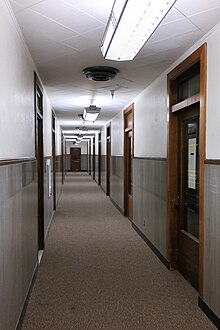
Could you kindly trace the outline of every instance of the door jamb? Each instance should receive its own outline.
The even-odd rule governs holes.
[[[123,114],[124,118],[124,214],[125,218],[128,214],[127,197],[128,186],[127,188],[127,179],[128,175],[127,170],[127,157],[126,159],[127,151],[127,136],[126,136],[129,131],[132,131],[132,157],[134,160],[134,103],[133,103],[125,109]],[[127,121],[127,117],[131,112],[132,114],[132,126],[131,128],[127,128],[126,126]]]
[[[34,71],[34,100],[35,122],[35,153],[37,161],[38,188],[38,251],[43,250],[44,248],[44,157],[43,126],[43,89],[39,79],[37,75],[36,71]],[[38,110],[37,99],[37,91],[40,92],[41,98],[41,111]],[[38,145],[39,141],[39,137],[38,136],[40,132],[41,146]],[[41,128],[39,131],[39,126],[38,122],[42,123],[41,124]],[[39,154],[39,149],[40,149],[40,155]]]
[[[106,195],[109,196],[110,196],[111,192],[110,185],[110,180],[108,180],[108,174],[110,177],[111,179],[110,172],[109,170],[109,174],[108,173],[108,141],[110,138],[110,162],[109,160],[110,165],[110,169],[111,171],[111,121],[108,125],[107,123],[106,130]],[[109,135],[108,133],[109,130]]]
[[[167,75],[167,105],[168,111],[167,115],[168,121],[168,134],[167,157],[168,161],[167,176],[167,246],[167,259],[170,261],[171,269],[176,269],[177,265],[177,212],[174,206],[178,192],[178,187],[176,178],[178,171],[178,148],[177,144],[178,134],[178,117],[172,114],[172,105],[175,103],[177,95],[175,93],[175,83],[174,79],[176,78],[186,70],[199,61],[200,63],[200,94],[199,98],[200,104],[200,131],[199,135],[200,145],[200,175],[199,179],[200,183],[200,189],[199,193],[200,203],[199,212],[200,216],[199,235],[199,293],[202,298],[203,296],[203,288],[204,238],[204,166],[206,146],[206,93],[207,47],[206,43],[205,43],[195,51]]]

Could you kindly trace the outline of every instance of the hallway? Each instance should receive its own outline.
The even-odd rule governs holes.
[[[128,219],[123,217],[88,174],[82,173],[67,174],[57,209],[46,244],[46,248],[40,265],[24,319],[22,330],[42,329],[95,329],[188,329],[216,329],[213,325],[199,308],[197,304],[198,295],[178,272],[169,272],[132,228]]]

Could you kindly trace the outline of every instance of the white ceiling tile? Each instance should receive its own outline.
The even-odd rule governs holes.
[[[77,35],[77,33],[45,17],[44,17],[37,13],[29,9],[27,9],[19,13],[18,12],[17,18],[20,25],[29,31],[31,31],[34,33],[38,33],[39,35],[46,36],[56,41],[58,41],[69,38],[73,36]]]
[[[209,31],[212,28],[218,23],[220,22],[220,7],[215,9],[203,12],[199,14],[191,16],[189,16],[189,18],[192,22],[194,24],[205,33]]]
[[[172,35],[172,37],[185,33],[194,31],[198,29],[195,25],[186,18],[178,21],[176,21],[159,26],[152,36],[148,42],[149,44],[153,42],[160,41],[165,39],[169,39]]]
[[[80,35],[80,36],[73,37],[65,40],[61,43],[78,50],[79,51],[87,50],[88,49],[93,47],[94,45],[94,40],[92,40],[83,36]]]
[[[174,7],[173,6],[172,11],[171,9],[161,23],[162,24],[164,24],[179,20],[183,19],[184,18],[186,17],[179,11]]]
[[[187,46],[185,47],[189,48],[196,42],[204,35],[202,31],[199,30],[191,32],[187,33],[186,33],[173,37],[173,41],[174,41],[180,45],[181,46]]]
[[[70,16],[73,18],[77,10],[60,0],[56,0],[56,5],[54,1],[55,0],[46,0],[44,1],[39,3],[33,6],[31,9],[36,12],[42,15],[50,18],[57,21],[62,20],[62,22],[65,18],[66,17]]]
[[[38,3],[44,2],[44,0],[14,0],[15,3],[24,9],[27,8],[29,8],[34,5]]]
[[[71,12],[74,13],[70,16],[60,18],[58,22],[65,26],[66,27],[75,31],[80,34],[82,34],[101,27],[105,25],[104,24],[96,19],[90,16],[83,12],[73,8]]]
[[[150,52],[150,50],[156,53],[165,52],[170,49],[175,49],[180,47],[180,45],[174,40],[170,38],[169,39],[161,40],[162,41],[147,44],[147,48]]]
[[[185,15],[188,16],[200,13],[201,12],[214,8],[220,7],[220,0],[177,0],[175,7]]]
[[[110,120],[117,112],[123,108],[139,93],[145,88],[188,48],[205,34],[203,33],[214,25],[219,17],[219,10],[206,12],[207,10],[220,8],[220,0],[178,0],[163,21],[152,37],[133,61],[121,62],[110,61],[103,58],[100,48],[106,25],[114,0],[95,0],[91,1],[85,0],[11,0],[15,12],[27,43],[37,66],[38,71],[54,107],[64,126],[72,128],[79,121],[77,114],[82,111],[82,99],[98,98],[104,100],[100,117],[93,127],[98,127]],[[82,71],[86,66],[113,66],[119,69],[120,73],[114,80],[102,83],[87,80]],[[112,99],[110,93],[111,88],[115,90],[114,100]]]
[[[23,6],[20,5],[16,2],[11,0],[10,2],[13,12],[16,14],[24,9]]]

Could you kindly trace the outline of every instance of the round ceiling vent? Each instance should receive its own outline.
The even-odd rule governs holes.
[[[119,74],[119,70],[115,68],[106,66],[93,66],[95,67],[90,67],[83,69],[83,73],[86,75],[86,79],[87,78],[94,81],[107,81],[115,78],[116,75]]]

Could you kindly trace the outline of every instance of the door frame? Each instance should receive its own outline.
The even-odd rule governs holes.
[[[170,262],[170,269],[177,269],[177,216],[178,212],[175,208],[175,203],[177,203],[178,189],[178,179],[177,181],[178,171],[178,117],[173,114],[172,107],[175,103],[177,98],[175,79],[196,63],[199,62],[200,66],[200,92],[199,96],[200,108],[200,123],[199,127],[200,155],[200,160],[199,165],[200,169],[199,182],[200,182],[199,195],[200,202],[199,211],[200,218],[199,233],[199,293],[202,298],[203,294],[203,281],[204,245],[204,166],[206,146],[206,81],[207,59],[207,45],[205,43],[195,51],[167,75],[167,99],[168,111],[167,115],[168,121],[168,133],[167,158],[168,162],[167,171],[167,240],[167,258]]]
[[[91,138],[88,143],[88,149],[89,163],[89,175],[91,175]]]
[[[127,156],[127,135],[131,130],[132,132],[132,159],[134,159],[134,103],[133,103],[125,109],[123,113],[124,121],[124,216],[127,217],[128,215],[128,205],[127,201],[128,189],[128,184],[127,179],[128,175]],[[132,127],[127,127],[127,116],[130,114],[132,114]]]
[[[96,165],[96,161],[95,146],[95,137],[93,137],[92,146],[93,144],[93,180],[95,180]]]
[[[34,99],[35,121],[35,153],[37,161],[38,193],[38,251],[43,250],[44,248],[44,152],[43,129],[43,89],[39,79],[36,72],[34,70]],[[40,110],[39,108],[37,100],[38,93],[40,96]]]
[[[56,120],[54,111],[52,109],[51,113],[52,117],[52,150],[53,168],[53,209],[56,210]]]
[[[109,196],[110,196],[111,189],[110,188],[110,181],[111,177],[110,173],[111,169],[111,122],[106,126],[106,195]],[[108,156],[108,149],[109,147],[110,149],[110,153]],[[109,143],[109,139],[110,141],[110,146],[108,147]],[[108,161],[108,157],[110,157],[110,158]],[[109,169],[107,168],[109,167]],[[109,163],[109,166],[108,165]]]
[[[98,135],[98,185],[101,186],[101,132],[99,132]]]
[[[75,147],[70,147],[70,168],[71,172],[80,172],[81,170],[81,147],[79,147],[73,146]],[[72,168],[73,154],[73,150],[75,149],[80,150],[80,162],[79,171],[74,171]]]

